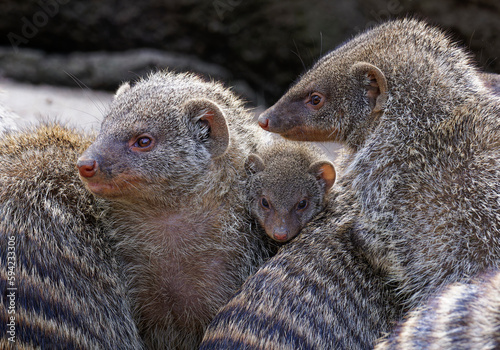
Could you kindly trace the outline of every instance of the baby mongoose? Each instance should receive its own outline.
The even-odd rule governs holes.
[[[335,182],[336,173],[333,164],[320,156],[319,151],[298,143],[282,141],[263,148],[256,154],[249,155],[245,164],[245,168],[250,175],[248,181],[248,190],[251,213],[257,218],[269,237],[279,242],[287,242],[297,236],[302,228],[317,214],[324,208],[328,192]]]
[[[232,92],[215,82],[206,82],[193,75],[158,72],[131,85],[127,83],[120,87],[95,141],[78,160],[79,173],[87,188],[97,196],[106,199],[110,207],[104,218],[110,224],[118,255],[123,263],[128,282],[136,320],[141,334],[148,348],[175,349],[193,349],[197,347],[206,327],[220,307],[224,305],[246,279],[275,249],[276,244],[263,234],[259,236],[254,233],[256,228],[246,208],[245,177],[244,163],[247,156],[256,150],[264,133],[252,121],[252,116]]]
[[[342,178],[337,182],[328,207],[306,226],[298,237],[286,245],[255,274],[247,280],[238,294],[222,309],[205,334],[204,348],[224,348],[230,341],[234,348],[251,344],[264,344],[270,348],[338,348],[361,349],[372,348],[376,339],[407,311],[425,302],[430,295],[452,282],[466,282],[485,269],[500,267],[500,109],[497,96],[483,83],[480,71],[471,63],[470,56],[441,31],[417,20],[403,19],[385,23],[355,37],[323,57],[294,84],[278,102],[259,117],[260,127],[294,140],[330,140],[342,143],[350,154]]]
[[[78,157],[91,143],[95,136],[83,133],[55,123],[45,123],[36,127],[0,136],[0,349],[142,349],[142,344],[127,295],[124,277],[120,272],[105,225],[100,220],[101,207],[80,181],[75,164]]]

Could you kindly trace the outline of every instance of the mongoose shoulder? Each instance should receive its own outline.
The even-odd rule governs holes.
[[[0,140],[0,286],[1,293],[0,316],[0,348],[107,349],[141,349],[142,345],[126,293],[126,286],[120,273],[105,229],[99,219],[100,207],[79,180],[75,163],[80,153],[90,145],[94,137],[54,123],[47,123],[37,127],[10,134],[3,134]]]
[[[247,171],[250,175],[247,181],[247,189],[250,211],[264,229],[269,237],[279,242],[287,242],[297,236],[302,228],[317,214],[324,208],[327,198],[327,194],[335,182],[336,174],[333,164],[323,155],[318,150],[296,142],[287,142],[281,141],[260,149],[258,154],[252,154],[248,156],[245,165]]]
[[[497,271],[488,273],[468,283],[456,283],[449,286],[443,291],[431,299],[425,305],[410,313],[404,322],[398,325],[393,333],[376,346],[376,350],[402,349],[407,350],[427,348],[446,349],[500,349],[500,273]]]
[[[109,112],[105,117],[96,140],[78,160],[80,176],[92,193],[107,200],[110,208],[105,217],[111,224],[119,255],[124,264],[139,330],[148,348],[187,349],[196,348],[208,323],[249,275],[275,250],[276,244],[264,234],[255,235],[256,224],[250,217],[245,205],[245,178],[244,161],[251,152],[256,152],[263,132],[251,123],[252,117],[232,92],[215,82],[206,82],[193,75],[158,72],[131,85],[125,83],[119,90]]]
[[[359,211],[356,215],[350,210],[334,215],[327,211],[322,225],[310,225],[303,230],[300,238],[327,237],[328,242],[309,250],[291,242],[249,279],[237,297],[247,313],[255,313],[252,332],[262,341],[283,347],[290,340],[285,335],[301,331],[302,325],[283,322],[282,318],[293,319],[304,313],[313,325],[304,335],[309,343],[319,347],[360,348],[374,346],[369,342],[388,329],[391,321],[405,310],[415,307],[441,286],[454,281],[465,281],[486,268],[498,267],[500,260],[500,181],[500,126],[498,98],[485,88],[478,71],[470,62],[469,55],[439,30],[419,21],[406,19],[386,23],[359,35],[323,57],[274,105],[259,117],[260,127],[294,140],[335,140],[341,142],[351,151],[350,162],[336,187],[342,195],[332,196],[333,207],[346,208],[345,202],[348,198]],[[299,282],[281,277],[293,269],[305,269],[304,260],[310,271],[328,271],[326,289],[333,295],[338,292],[346,271],[358,271],[362,266],[373,273],[358,284],[345,285],[339,297],[330,300],[329,309],[355,310],[374,300],[381,301],[377,307],[365,310],[384,317],[375,321],[359,310],[349,314],[348,322],[341,322],[347,310],[322,323],[314,321],[326,306],[322,298],[307,299],[300,291],[317,286],[315,275],[302,274]],[[251,322],[236,311],[217,316],[205,339],[240,333]],[[277,303],[266,296],[276,288],[287,291],[293,302]],[[347,237],[338,235],[338,222],[350,221],[352,229]],[[381,285],[387,287],[395,295],[393,304],[383,302]],[[349,260],[354,265],[330,270],[355,252],[359,252],[358,258]],[[345,240],[351,242],[333,255],[326,254]],[[281,320],[265,326],[256,323],[260,318]],[[361,297],[359,291],[367,289],[366,283],[371,284],[371,293]],[[288,306],[292,305],[303,305],[299,310]],[[367,342],[359,342],[359,332]],[[331,336],[332,328],[337,338]],[[353,298],[343,299],[346,294]]]

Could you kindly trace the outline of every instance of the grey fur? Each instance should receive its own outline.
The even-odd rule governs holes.
[[[127,277],[136,318],[140,332],[148,348],[177,349],[191,349],[196,348],[208,323],[249,275],[275,250],[276,245],[264,235],[255,234],[258,228],[245,209],[245,180],[244,161],[250,152],[256,152],[264,133],[251,123],[251,115],[233,93],[214,82],[206,82],[193,75],[159,72],[130,86],[126,84],[120,88],[96,140],[78,161],[81,177],[92,192],[108,200],[110,208],[105,216],[110,225]]]
[[[489,273],[469,283],[456,283],[449,286],[423,306],[410,313],[405,321],[397,326],[394,332],[376,346],[376,350],[393,350],[402,349],[406,350],[429,349],[473,349],[492,350],[500,348],[500,275],[498,271]]]
[[[78,177],[75,165],[77,157],[92,141],[94,136],[86,135],[56,124],[45,124],[35,128],[1,136],[0,144],[0,349],[141,349],[142,345],[126,293],[126,287],[117,265],[109,238],[99,217],[101,208],[86,190]],[[15,325],[15,332],[10,325],[12,321]]]
[[[500,111],[498,98],[484,85],[478,72],[463,49],[454,44],[440,31],[416,20],[406,19],[386,23],[357,36],[322,58],[272,107],[259,117],[259,123],[267,129],[296,140],[336,140],[345,144],[353,153],[327,210],[302,231],[301,236],[286,246],[247,281],[240,292],[216,317],[207,331],[202,348],[298,348],[371,348],[376,338],[406,311],[425,301],[432,293],[448,283],[467,280],[487,268],[498,268],[500,259]]]

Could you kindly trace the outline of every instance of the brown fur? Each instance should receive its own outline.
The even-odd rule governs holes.
[[[318,150],[298,143],[281,141],[260,149],[258,154],[251,154],[246,161],[245,166],[250,175],[247,182],[248,192],[248,199],[251,212],[265,230],[269,237],[280,242],[286,242],[296,237],[305,225],[324,208],[327,199],[327,195],[335,180],[336,175],[334,167]]]

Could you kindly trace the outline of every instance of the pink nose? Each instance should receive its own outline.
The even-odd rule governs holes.
[[[289,235],[290,234],[288,229],[285,227],[276,227],[273,231],[273,238],[278,241],[285,241],[288,239]]]
[[[258,121],[259,126],[265,130],[268,130],[269,124],[269,119],[265,118],[259,118]]]
[[[97,163],[95,160],[91,159],[83,159],[79,158],[77,162],[77,165],[79,172],[80,175],[85,178],[90,178],[94,176],[97,171]]]

